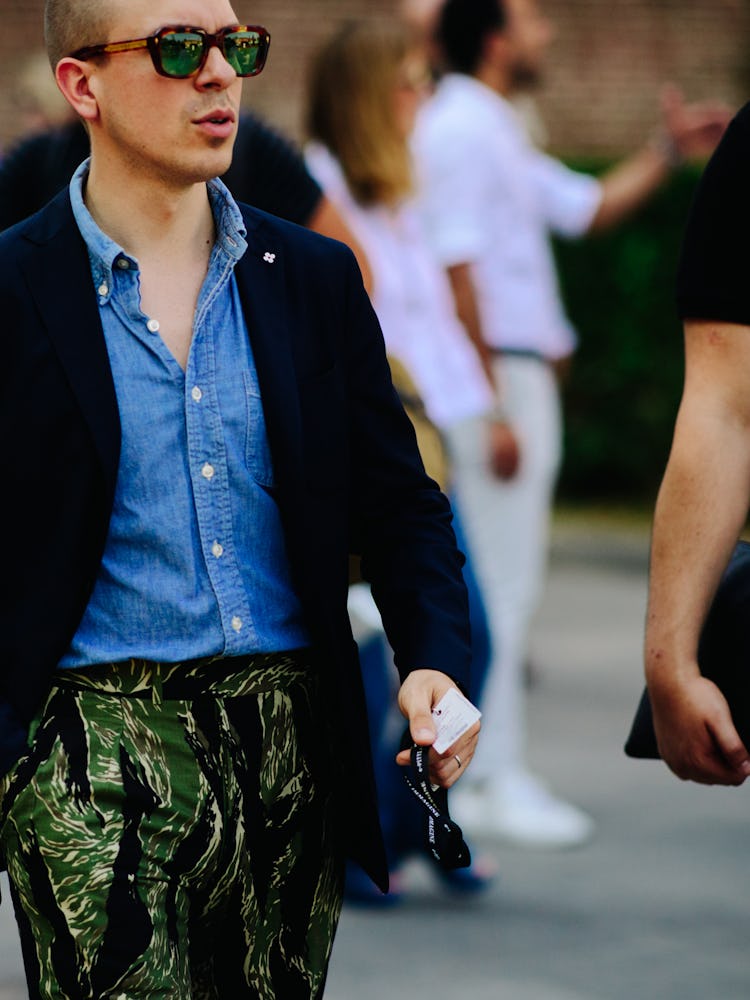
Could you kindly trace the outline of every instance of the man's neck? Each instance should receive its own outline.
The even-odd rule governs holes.
[[[84,201],[95,222],[103,232],[135,258],[150,257],[166,247],[171,255],[179,254],[179,248],[184,248],[191,257],[198,245],[214,244],[214,223],[205,182],[179,186],[167,184],[159,180],[145,177],[121,179],[106,168],[99,170],[97,160],[93,158],[84,194]]]
[[[475,79],[491,89],[501,96],[507,98],[511,97],[514,91],[513,81],[511,72],[503,66],[499,66],[487,62],[480,64],[473,75]]]

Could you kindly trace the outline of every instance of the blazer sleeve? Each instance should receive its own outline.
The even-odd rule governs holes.
[[[469,683],[470,637],[467,596],[461,570],[464,559],[456,544],[449,501],[425,472],[412,425],[404,411],[393,386],[380,327],[352,257],[348,273],[345,342],[348,375],[351,472],[352,551],[362,556],[362,574],[371,585],[401,678],[413,669],[428,668],[443,671],[465,689]]]

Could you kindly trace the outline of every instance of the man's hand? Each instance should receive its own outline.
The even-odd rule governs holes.
[[[503,480],[510,480],[516,475],[521,461],[521,454],[517,437],[511,426],[507,421],[491,420],[488,425],[489,453],[489,460],[491,469],[494,475]]]
[[[710,156],[724,132],[732,116],[731,108],[719,101],[704,101],[686,105],[681,89],[669,83],[662,89],[660,100],[664,132],[680,156],[686,159],[695,158],[705,158]]]
[[[663,760],[679,778],[700,783],[739,786],[750,776],[750,757],[733,724],[728,704],[718,687],[707,678],[697,675],[683,680],[678,687],[673,683],[663,690],[656,684],[650,685],[650,695],[658,747]]]
[[[436,737],[436,729],[431,713],[433,708],[450,688],[457,686],[446,674],[434,670],[422,669],[411,672],[400,688],[398,699],[399,708],[408,721],[413,742],[419,745],[431,747]],[[442,754],[437,754],[434,749],[430,751],[430,781],[447,789],[462,775],[473,756],[476,748],[480,726],[479,721]],[[403,767],[410,764],[410,750],[405,750],[397,755],[396,762]]]

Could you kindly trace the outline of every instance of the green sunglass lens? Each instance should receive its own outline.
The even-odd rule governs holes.
[[[161,36],[159,47],[162,68],[167,75],[175,77],[188,77],[198,69],[202,58],[205,43],[202,35],[195,33],[188,33],[175,32]]]
[[[224,40],[224,49],[226,59],[239,76],[249,76],[256,73],[261,59],[262,47],[261,36],[256,32],[241,31],[227,34]]]

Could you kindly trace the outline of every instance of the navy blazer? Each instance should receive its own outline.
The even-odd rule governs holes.
[[[326,688],[338,741],[348,849],[383,886],[387,875],[375,804],[362,684],[346,607],[349,553],[362,554],[363,575],[372,583],[401,676],[420,666],[442,670],[466,686],[470,651],[467,605],[448,502],[424,472],[412,429],[392,388],[382,337],[351,253],[342,245],[243,205],[249,248],[235,270],[258,373],[289,557]],[[0,235],[0,301],[2,312],[0,435],[6,480],[2,489],[3,561],[0,642],[0,775],[12,767],[25,747],[29,725],[49,688],[52,671],[69,644],[89,599],[105,544],[118,467],[120,432],[117,403],[86,250],[65,191],[35,216]]]

